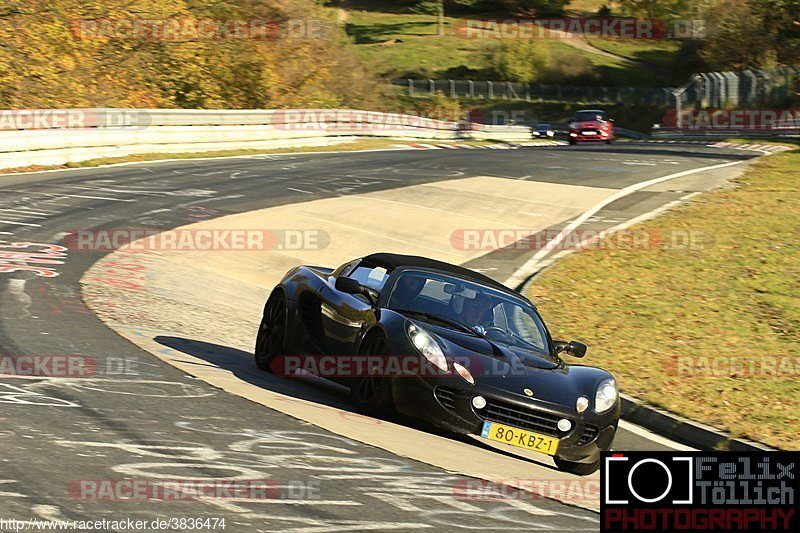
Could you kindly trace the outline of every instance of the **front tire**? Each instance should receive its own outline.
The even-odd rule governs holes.
[[[566,461],[557,457],[554,457],[554,461],[559,470],[582,476],[586,476],[590,475],[598,470],[600,465],[600,459],[591,463],[581,463]]]
[[[283,354],[287,315],[287,307],[285,297],[281,291],[275,291],[270,297],[266,305],[258,333],[254,353],[255,361],[258,368],[272,373],[271,364],[275,357]]]
[[[358,411],[369,416],[380,417],[391,414],[394,410],[390,377],[385,376],[367,375],[356,379],[351,388],[351,400]],[[382,334],[375,334],[368,337],[359,351],[361,355],[368,355],[384,358],[388,355],[388,342]],[[386,365],[378,365],[380,369]]]

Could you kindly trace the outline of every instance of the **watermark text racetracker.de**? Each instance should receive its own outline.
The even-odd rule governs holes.
[[[454,497],[459,500],[467,502],[517,500],[527,501],[550,500],[598,503],[600,493],[600,479],[579,479],[504,479],[498,480],[464,479],[458,481],[453,488]]]
[[[83,355],[0,355],[0,377],[37,377],[80,378],[104,375],[108,376],[133,375],[140,375],[139,359],[130,357],[107,357],[101,358]]]
[[[69,250],[87,252],[123,250],[124,251],[240,251],[294,250],[318,250],[326,248],[330,242],[329,234],[320,229],[226,229],[222,228],[165,230],[134,228],[112,228],[110,229],[82,230],[70,232],[64,239],[64,244]]]
[[[480,116],[467,112],[442,113],[437,116],[412,111],[404,113],[386,113],[373,111],[326,109],[311,109],[299,110],[278,110],[271,115],[270,124],[277,129],[293,131],[332,131],[385,130],[450,128],[453,122],[477,120]]]
[[[182,17],[160,19],[156,18],[137,18],[94,18],[90,19],[74,18],[70,21],[70,27],[74,36],[79,39],[106,40],[163,41],[172,42],[203,41],[267,41],[279,39],[322,39],[331,34],[331,22],[321,19],[298,19],[282,20],[258,18],[248,19],[229,19]]]
[[[535,251],[547,248],[554,250],[610,249],[619,250],[652,250],[659,249],[682,250],[708,248],[714,241],[707,233],[697,230],[675,230],[667,232],[655,228],[643,229],[626,229],[613,232],[591,229],[580,229],[573,231],[557,229],[536,230],[524,228],[488,229],[466,228],[456,230],[450,235],[451,245],[457,250],[514,251]]]
[[[400,378],[409,377],[440,377],[450,375],[451,368],[465,380],[474,384],[475,377],[522,375],[527,373],[526,367],[520,362],[500,360],[488,360],[484,357],[466,354],[449,356],[442,360],[430,360],[418,354],[372,355],[326,355],[308,354],[302,355],[293,354],[289,355],[278,355],[272,359],[270,364],[272,372],[283,377],[304,377],[312,375],[328,379],[375,377]]]
[[[765,132],[778,131],[784,133],[795,133],[800,131],[800,109],[688,109],[679,111],[673,110],[667,112],[663,118],[663,126],[667,128],[689,131],[746,131]]]
[[[157,502],[192,501],[204,500],[221,501],[315,500],[321,499],[321,483],[317,480],[292,480],[279,483],[273,479],[221,479],[215,478],[193,479],[186,478],[175,479],[134,478],[136,479],[79,479],[70,481],[67,486],[67,494],[71,499],[90,502],[102,501]]]
[[[499,39],[522,40],[545,39],[627,39],[650,40],[677,39],[700,39],[706,37],[706,24],[704,20],[672,20],[625,18],[620,17],[608,18],[590,17],[588,18],[544,18],[522,19],[516,18],[474,19],[457,22],[454,30],[456,35],[468,39]]]
[[[666,359],[666,368],[668,375],[680,377],[705,378],[714,378],[718,377],[731,378],[800,378],[800,357],[779,355],[769,356],[749,356],[745,355],[729,356],[716,355],[712,356],[695,355],[687,356],[672,355]]]
[[[74,109],[22,109],[20,110],[0,110],[0,130],[52,129],[57,128],[83,128],[94,127],[98,125],[98,114],[92,110]]]

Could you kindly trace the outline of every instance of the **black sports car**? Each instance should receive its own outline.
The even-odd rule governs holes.
[[[490,278],[469,269],[421,257],[374,253],[334,269],[310,266],[297,267],[289,271],[267,300],[255,347],[255,360],[260,369],[288,375],[301,368],[349,385],[353,401],[360,411],[378,416],[394,410],[456,433],[469,434],[552,455],[559,468],[584,476],[598,469],[600,451],[611,449],[621,410],[615,380],[606,370],[580,365],[568,365],[560,356],[584,357],[587,346],[577,342],[553,341],[538,312],[529,300]]]

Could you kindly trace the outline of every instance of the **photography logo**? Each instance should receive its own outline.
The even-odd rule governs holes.
[[[800,532],[799,504],[797,499],[800,486],[798,475],[800,452],[604,452],[601,462],[601,532],[678,531],[765,531]]]

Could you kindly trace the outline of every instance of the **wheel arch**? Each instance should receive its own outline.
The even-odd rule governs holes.
[[[366,344],[369,341],[373,338],[379,335],[383,336],[387,341],[387,346],[391,342],[388,334],[384,326],[379,322],[374,325],[364,333],[358,345],[357,351],[358,355],[362,353],[362,349]]]

